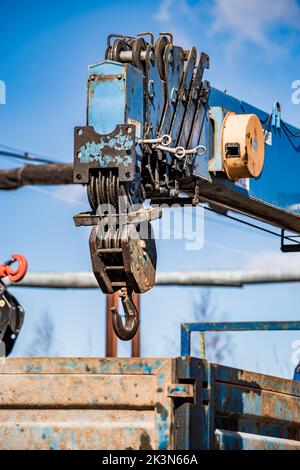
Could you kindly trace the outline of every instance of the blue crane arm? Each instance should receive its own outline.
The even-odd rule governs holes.
[[[76,225],[92,225],[92,229],[89,242],[93,271],[100,287],[106,293],[120,292],[125,314],[124,326],[116,308],[112,317],[114,330],[120,339],[131,339],[137,330],[139,322],[138,314],[131,296],[132,292],[142,293],[152,288],[155,280],[157,254],[150,221],[161,216],[161,211],[154,208],[144,209],[143,202],[147,198],[156,203],[191,203],[195,205],[206,202],[239,212],[274,225],[282,230],[281,249],[285,251],[299,251],[300,246],[294,235],[300,234],[300,190],[298,182],[300,171],[300,131],[282,121],[279,102],[275,104],[270,114],[232,97],[210,86],[204,75],[210,64],[209,57],[203,52],[197,57],[196,49],[185,50],[174,44],[172,33],[162,33],[155,43],[152,33],[141,33],[135,38],[120,34],[108,36],[105,60],[90,66],[87,90],[87,123],[74,129],[74,183],[87,184],[87,193],[91,211],[74,216]],[[292,243],[286,244],[285,229],[293,233]],[[181,198],[182,193],[188,194],[189,198]],[[128,212],[132,213],[124,220],[124,214]]]
[[[299,183],[300,165],[300,130],[282,121],[277,107],[269,114],[245,102],[232,97],[214,88],[211,88],[208,100],[204,124],[201,135],[200,142],[205,142],[209,147],[209,142],[220,131],[225,114],[229,111],[239,114],[256,114],[260,120],[265,133],[265,156],[263,168],[261,174],[256,178],[241,179],[235,182],[230,181],[221,170],[222,165],[220,152],[220,148],[215,148],[211,153],[206,155],[204,163],[202,157],[196,156],[193,170],[193,174],[203,180],[203,188],[200,193],[208,199],[226,205],[230,208],[249,214],[283,228],[300,231],[300,187]],[[211,124],[213,117],[215,125]],[[218,136],[213,140],[218,141]]]

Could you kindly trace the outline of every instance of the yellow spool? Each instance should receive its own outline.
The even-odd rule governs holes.
[[[264,161],[264,152],[265,148],[264,139],[264,135],[261,123],[258,117],[254,114],[237,114],[230,112],[224,118],[222,130],[222,157],[224,170],[230,180],[236,181],[241,178],[257,178],[262,172]]]

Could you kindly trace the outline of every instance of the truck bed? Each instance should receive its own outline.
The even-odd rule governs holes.
[[[300,383],[209,363],[195,358],[181,357],[177,358],[102,359],[92,358],[0,358],[0,449],[155,449],[164,450],[181,449],[300,449]]]

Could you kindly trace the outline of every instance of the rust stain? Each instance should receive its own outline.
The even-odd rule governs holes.
[[[167,395],[168,387],[172,382],[172,359],[72,359],[57,358],[4,359],[0,361],[0,379],[1,383],[0,402],[0,449],[52,449],[56,450],[91,449],[154,449],[159,447],[161,437],[165,447],[170,447],[172,437],[168,431],[174,418],[171,399]],[[157,409],[158,396],[162,407]],[[162,392],[157,392],[158,387]]]

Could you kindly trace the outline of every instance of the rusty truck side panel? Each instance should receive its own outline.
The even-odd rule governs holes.
[[[34,358],[0,358],[0,449],[160,449],[300,449],[300,383],[213,364],[195,358],[181,357],[174,359],[136,359]]]
[[[168,388],[172,383],[172,359],[49,359],[11,359],[0,359],[0,449],[149,449],[153,448],[168,449],[174,446],[172,427],[172,398],[168,396]]]

